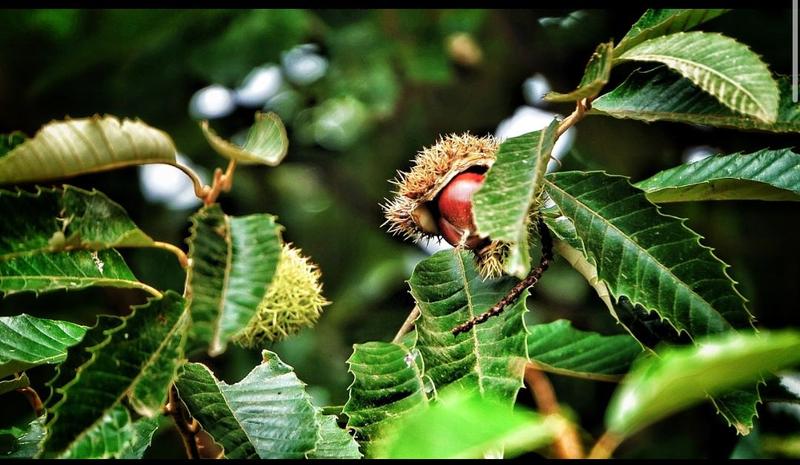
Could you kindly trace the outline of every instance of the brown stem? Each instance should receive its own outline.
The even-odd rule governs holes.
[[[221,192],[229,192],[232,186],[234,172],[237,164],[235,160],[230,160],[228,166],[224,172],[219,168],[215,168],[213,179],[212,186],[202,199],[205,205],[213,204],[217,199]]]
[[[188,258],[186,254],[183,250],[176,246],[172,244],[158,241],[154,241],[152,245],[155,248],[166,250],[172,253],[177,257],[180,264],[183,269],[185,269],[189,266],[189,262]]]
[[[394,343],[399,343],[404,335],[409,332],[414,325],[415,320],[417,319],[420,313],[419,307],[416,304],[394,337],[392,341]]]
[[[180,399],[178,395],[177,389],[173,383],[170,389],[167,403],[165,407],[165,413],[172,417],[177,429],[181,436],[188,458],[192,459],[196,459],[200,458],[197,442],[197,434],[200,428],[196,420],[194,420],[186,407]]]
[[[568,129],[576,124],[583,119],[587,111],[591,110],[591,98],[584,98],[576,103],[576,109],[560,123],[556,134],[556,138],[560,137]]]
[[[523,280],[518,283],[496,304],[490,309],[480,315],[472,318],[464,323],[457,326],[451,330],[452,334],[456,336],[461,333],[468,331],[476,325],[485,322],[490,318],[498,315],[503,312],[507,306],[513,304],[526,289],[536,284],[548,267],[553,258],[552,250],[553,242],[548,229],[540,216],[537,220],[541,238],[542,254],[539,265],[530,272]]]
[[[31,387],[27,386],[28,387],[18,388],[16,391],[24,396],[30,405],[34,412],[37,418],[41,416],[44,412],[44,408],[43,403],[37,392]]]
[[[592,459],[606,459],[611,458],[612,454],[622,441],[623,438],[606,431],[599,439],[590,452],[587,458]]]
[[[528,364],[525,371],[525,380],[532,393],[538,408],[544,415],[557,415],[561,416],[561,410],[553,388],[546,375],[541,371]],[[566,426],[563,432],[555,441],[553,445],[554,454],[557,458],[568,459],[577,459],[584,458],[584,449],[576,430],[571,422],[566,422]]]

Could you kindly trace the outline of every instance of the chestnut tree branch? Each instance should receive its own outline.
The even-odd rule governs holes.
[[[622,441],[622,438],[607,431],[599,438],[587,457],[588,459],[610,459],[613,453]]]
[[[514,303],[526,289],[536,284],[543,274],[548,268],[553,258],[552,248],[553,244],[552,238],[548,229],[544,223],[543,219],[539,216],[537,223],[541,238],[542,254],[539,265],[530,272],[523,280],[518,283],[496,304],[492,308],[481,314],[452,329],[451,333],[455,336],[461,333],[468,331],[476,325],[485,322],[490,318],[498,315],[503,312],[506,307]]]
[[[557,415],[561,416],[561,410],[555,394],[554,390],[545,373],[537,369],[531,365],[527,365],[525,371],[525,381],[532,393],[534,399],[540,412],[545,415]],[[577,459],[584,458],[585,454],[583,446],[575,429],[572,422],[566,422],[566,426],[562,434],[556,438],[553,447],[554,454],[557,458],[568,459]]]
[[[34,411],[34,413],[37,418],[41,416],[44,412],[44,407],[43,403],[36,390],[29,386],[25,387],[16,389],[16,391],[24,396]]]
[[[197,442],[197,434],[200,428],[196,420],[194,420],[186,407],[178,395],[177,389],[173,383],[170,389],[167,403],[164,409],[166,414],[172,417],[177,429],[181,436],[188,458],[192,459],[196,459],[200,458]]]

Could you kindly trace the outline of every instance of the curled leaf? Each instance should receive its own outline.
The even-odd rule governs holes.
[[[249,130],[244,143],[240,146],[221,138],[210,126],[208,121],[204,120],[200,123],[203,133],[213,150],[226,158],[245,164],[264,164],[270,166],[277,166],[287,154],[288,148],[288,140],[285,128],[280,118],[274,113],[267,113],[257,112],[255,116],[255,122]]]

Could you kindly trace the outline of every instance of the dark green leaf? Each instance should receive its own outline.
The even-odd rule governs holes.
[[[698,346],[665,349],[660,352],[660,357],[651,357],[638,362],[612,398],[606,417],[606,423],[609,429],[619,436],[628,436],[645,426],[705,399],[707,395],[713,395],[759,379],[763,375],[779,369],[794,366],[800,363],[800,333],[793,331],[762,332],[758,334],[727,334],[698,339]]]
[[[536,367],[542,370],[569,376],[606,381],[618,381],[629,368],[634,359],[643,352],[637,341],[628,335],[607,336],[575,329],[568,320],[558,320],[551,323],[535,325],[531,328],[528,337],[528,352],[530,359]]]
[[[578,86],[575,90],[566,94],[562,94],[557,92],[551,92],[545,95],[544,99],[552,102],[564,102],[577,101],[582,99],[596,96],[607,83],[611,73],[613,54],[613,42],[599,44],[587,65],[583,77]]]
[[[512,405],[521,386],[524,366],[527,361],[526,332],[523,316],[527,291],[513,304],[508,306],[503,313],[454,337],[451,331],[454,327],[487,310],[501,299],[514,284],[513,279],[485,280],[478,274],[472,253],[468,251],[447,250],[439,252],[417,265],[409,281],[410,287],[421,313],[416,325],[418,341],[416,346],[425,362],[425,374],[431,378],[437,389],[453,384],[501,399],[508,405]]]
[[[692,337],[729,330],[733,327],[749,327],[752,317],[746,309],[743,298],[734,287],[734,282],[725,271],[727,265],[714,256],[711,249],[700,244],[698,235],[685,226],[680,219],[662,214],[626,178],[598,172],[565,172],[549,175],[546,190],[564,215],[573,223],[590,263],[596,266],[599,278],[605,281],[614,298],[627,297],[633,303],[656,312],[678,330],[685,331]]]
[[[280,361],[276,354],[263,350],[264,361],[250,372],[244,379],[233,385],[217,380],[207,367],[201,364],[191,363],[184,365],[176,382],[180,395],[192,414],[203,427],[223,447],[226,458],[274,458],[295,459],[302,458],[314,451],[318,438],[318,425],[315,418],[316,412],[305,389],[305,384],[300,381],[289,366]]]
[[[43,364],[52,364],[59,363],[66,358],[67,349],[80,341],[86,331],[86,327],[65,321],[43,319],[32,317],[26,314],[16,316],[0,317],[0,378]]]
[[[648,9],[631,28],[614,50],[614,55],[618,56],[630,48],[652,38],[677,32],[691,29],[698,25],[717,17],[730,10],[724,9]]]
[[[13,427],[9,429],[0,429],[0,439],[4,436],[10,437],[10,447],[6,447],[0,448],[0,458],[17,459],[29,459],[34,457],[38,452],[40,444],[45,434],[43,422],[44,422],[44,417],[32,420],[25,429]],[[4,438],[3,443],[6,443]]]
[[[93,286],[99,286],[142,289],[158,297],[160,292],[137,280],[119,253],[112,249],[95,252],[81,250],[18,256],[5,260],[0,260],[0,295],[9,295],[27,291],[37,293],[58,290],[77,290]]]
[[[165,402],[168,388],[175,378],[177,369],[183,361],[183,346],[189,319],[184,300],[176,293],[169,291],[160,299],[151,299],[144,306],[134,307],[130,315],[124,318],[106,317],[99,319],[96,328],[90,329],[80,344],[71,349],[66,360],[51,383],[54,393],[48,401],[48,434],[43,445],[43,455],[47,457],[64,456],[82,457],[112,455],[121,450],[127,439],[123,437],[107,438],[108,432],[120,429],[125,422],[124,416],[129,415],[126,404],[139,414],[151,418],[157,415]],[[103,444],[113,448],[105,450]],[[76,363],[81,363],[73,373]]]
[[[791,83],[789,78],[784,76],[778,78],[779,98],[777,117],[774,123],[765,123],[757,119],[732,111],[687,79],[663,67],[645,72],[635,71],[617,88],[601,96],[593,102],[592,112],[609,115],[618,118],[628,118],[650,122],[660,120],[751,130],[775,132],[800,132],[800,106],[792,101]]]
[[[619,56],[619,60],[659,62],[678,72],[700,88],[713,96],[728,108],[770,124],[776,121],[778,113],[779,95],[777,83],[773,80],[769,70],[759,57],[746,46],[728,37],[715,33],[693,32],[680,32],[645,41],[627,50]]]
[[[2,157],[13,149],[27,140],[27,138],[22,132],[16,131],[9,134],[0,134],[0,157]]]
[[[63,178],[88,173],[147,163],[175,163],[176,150],[173,141],[168,135],[141,122],[125,119],[121,121],[113,116],[95,117],[52,122],[42,127],[34,137],[15,147],[0,158],[0,184],[28,182]]]
[[[661,172],[635,185],[645,191],[649,200],[656,203],[712,200],[751,200],[800,201],[800,155],[788,149],[776,150],[763,150],[748,154],[716,155],[693,163],[682,165]]]
[[[207,120],[200,122],[203,133],[211,147],[220,155],[243,164],[254,164],[258,163],[270,166],[278,166],[288,152],[288,140],[285,128],[279,116],[274,113],[265,113],[258,112],[255,116],[255,122],[248,132],[247,137],[243,145],[237,146],[218,136],[210,126]]]
[[[87,249],[96,250],[115,247],[151,246],[153,241],[130,220],[123,208],[98,191],[87,191],[71,186],[64,186],[64,189],[38,188],[35,193],[20,191],[12,192],[0,190],[0,215],[4,220],[0,225],[0,261],[16,256],[73,249]]]
[[[383,342],[369,342],[354,345],[354,352],[348,360],[349,371],[353,374],[354,380],[349,389],[349,398],[342,411],[348,416],[348,427],[356,430],[360,438],[372,442],[378,441],[381,425],[407,413],[424,407],[430,402],[425,386],[423,361],[417,349],[410,349],[399,344]]]
[[[496,160],[487,173],[483,186],[473,195],[473,208],[476,226],[481,235],[488,236],[493,240],[505,241],[511,244],[510,254],[505,263],[507,272],[521,279],[526,276],[530,268],[530,255],[528,242],[529,218],[531,209],[538,205],[543,179],[555,140],[558,121],[554,119],[547,128],[509,139],[502,143],[497,152]]]
[[[209,353],[214,355],[224,352],[228,342],[247,325],[256,313],[259,304],[265,296],[278,264],[281,248],[280,232],[283,228],[275,222],[275,217],[265,214],[257,214],[241,217],[231,217],[224,214],[217,204],[203,208],[192,217],[191,236],[189,240],[189,256],[192,262],[189,284],[193,297],[191,304],[192,324],[188,348],[190,352],[207,347],[210,341]]]

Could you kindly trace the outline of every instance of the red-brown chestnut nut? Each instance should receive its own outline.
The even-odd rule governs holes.
[[[477,235],[472,210],[472,196],[480,187],[484,180],[484,175],[472,172],[467,172],[456,175],[439,194],[437,203],[440,215],[438,222],[440,232],[446,241],[452,245],[459,245],[466,231],[467,237],[464,246],[469,249],[473,249],[484,241]]]

